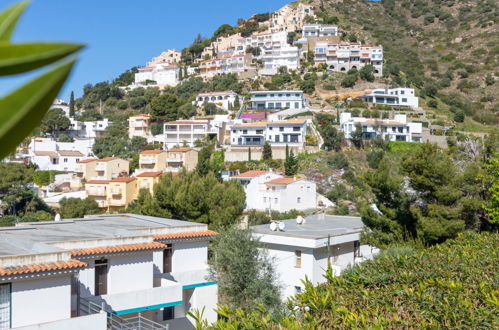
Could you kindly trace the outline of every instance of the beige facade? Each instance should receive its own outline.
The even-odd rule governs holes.
[[[108,210],[113,211],[119,210],[125,208],[134,200],[135,200],[138,194],[138,183],[136,178],[132,177],[121,177],[109,181],[108,185],[107,196]]]
[[[130,116],[128,120],[129,124],[129,138],[138,137],[143,137],[147,139],[152,137],[150,130],[150,114],[137,114],[139,115]]]
[[[195,169],[197,165],[198,161],[198,151],[194,149],[190,148],[173,148],[168,150],[167,155],[168,153],[167,160],[167,172],[179,172],[183,167],[187,171],[191,171]]]
[[[173,49],[170,49],[164,52],[163,52],[158,56],[153,58],[151,62],[147,63],[148,66],[154,66],[160,64],[172,64],[180,62],[181,56],[181,52],[177,50]]]
[[[272,14],[270,18],[269,23],[263,22],[267,24],[271,23],[269,28],[270,32],[278,32],[280,31],[293,32],[301,29],[305,22],[305,19],[307,16],[316,17],[313,10],[312,6],[299,2],[294,2],[286,5]]]
[[[86,180],[110,180],[119,176],[128,175],[129,171],[129,161],[116,157],[107,157],[100,159],[90,159],[79,161],[76,165],[76,173],[78,178]]]
[[[164,173],[165,172],[146,172],[139,174],[136,176],[138,184],[138,189],[140,193],[140,190],[144,189],[148,190],[153,196],[154,192],[154,185],[158,183],[161,177]]]
[[[139,168],[137,171],[138,173],[149,172],[160,172],[164,171],[167,167],[167,159],[168,155],[166,151],[162,150],[147,150],[140,153],[139,158]]]
[[[97,203],[100,208],[108,208],[108,203],[107,201],[109,185],[110,180],[88,180],[85,185],[85,189],[87,196],[94,199]]]
[[[89,180],[89,179],[97,176],[97,173],[95,169],[97,162],[98,159],[88,159],[77,162],[75,169],[76,174],[78,178],[83,179]]]

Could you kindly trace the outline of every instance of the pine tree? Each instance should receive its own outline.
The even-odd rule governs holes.
[[[285,170],[285,175],[288,176],[292,176],[297,174],[297,160],[294,155],[293,151],[288,149],[290,148],[286,144],[286,156],[284,164]]]
[[[238,110],[239,110],[241,106],[240,102],[239,97],[240,96],[236,95],[233,105],[233,109]]]
[[[363,146],[363,138],[362,127],[360,123],[358,123],[355,125],[355,129],[351,134],[351,139],[353,144],[359,149],[361,149]]]
[[[75,106],[74,93],[72,90],[70,95],[69,110],[69,115],[70,117],[74,117],[75,113]]]
[[[183,77],[186,78],[188,77],[188,71],[187,66],[184,66],[184,72]]]
[[[272,158],[272,149],[270,143],[267,141],[266,141],[263,147],[262,158],[264,161],[273,159]]]
[[[251,147],[248,147],[248,161],[251,161]]]
[[[183,72],[182,68],[179,69],[179,73],[178,77],[179,81],[183,80]]]

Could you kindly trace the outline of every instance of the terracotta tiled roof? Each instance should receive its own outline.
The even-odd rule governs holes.
[[[58,158],[59,156],[57,152],[53,151],[34,151],[34,154],[37,156],[49,156],[54,158]]]
[[[230,91],[221,91],[217,92],[201,93],[197,95],[199,96],[210,96],[219,95],[232,94],[236,94],[235,92],[228,90]]]
[[[282,178],[279,178],[275,179],[265,182],[267,184],[288,184],[302,180],[301,178],[296,178],[290,177],[292,178],[286,177]]]
[[[159,176],[163,174],[163,172],[157,171],[158,172],[152,171],[154,172],[144,172],[140,174],[136,175],[136,177],[155,177]]]
[[[142,154],[159,154],[167,151],[163,150],[146,150],[139,153]]]
[[[105,162],[117,159],[121,159],[117,157],[106,157],[98,160],[100,162]]]
[[[0,276],[6,276],[26,274],[60,270],[74,269],[88,266],[87,264],[78,260],[70,259],[66,261],[59,261],[51,263],[35,264],[28,265],[22,266],[8,267],[4,267],[0,268]]]
[[[189,238],[190,238],[216,236],[218,233],[214,231],[208,230],[209,231],[191,232],[177,233],[167,234],[153,235],[154,240],[166,240],[170,239]]]
[[[195,121],[189,120],[179,120],[175,121],[171,121],[165,123],[167,124],[208,124],[208,121]]]
[[[85,183],[87,184],[107,184],[111,181],[109,180],[90,180]]]
[[[127,252],[140,251],[158,249],[165,248],[167,245],[157,242],[153,242],[149,243],[133,244],[114,246],[106,247],[102,247],[83,249],[72,250],[71,252],[72,256],[82,256],[100,254],[116,253]]]
[[[84,160],[82,160],[77,162],[77,164],[81,164],[88,163],[95,161],[99,160],[98,159],[92,158]]]
[[[109,182],[125,182],[127,183],[132,181],[136,179],[137,178],[131,177],[118,177],[113,179]]]
[[[268,172],[269,171],[261,171],[255,170],[251,170],[240,174],[236,176],[233,176],[233,178],[250,178],[257,177],[264,174]]]
[[[74,150],[58,150],[59,155],[64,156],[75,156],[80,157],[84,156],[80,151]]]
[[[170,149],[167,151],[172,152],[187,152],[193,150],[192,148],[172,148],[174,149]]]

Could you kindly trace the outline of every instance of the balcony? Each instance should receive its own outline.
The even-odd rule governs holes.
[[[103,189],[95,188],[91,188],[86,190],[88,196],[106,196],[107,194],[106,189],[102,188]]]
[[[145,158],[147,159],[139,159],[139,164],[150,165],[152,165],[156,163],[156,161],[157,160],[153,159],[148,158],[150,159]]]
[[[209,282],[207,279],[208,273],[208,267],[197,269],[178,272],[174,272],[170,273],[172,277],[175,281],[183,286],[187,286],[199,284]]]
[[[107,204],[109,205],[107,206],[125,206],[126,204],[126,202],[124,200],[120,199],[113,199],[109,200]]]

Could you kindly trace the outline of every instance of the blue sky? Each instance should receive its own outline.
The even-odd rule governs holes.
[[[250,0],[246,1],[230,0],[104,0],[33,0],[20,21],[13,37],[13,42],[44,41],[58,41],[79,42],[87,44],[87,49],[81,53],[77,66],[60,96],[68,101],[71,90],[75,91],[76,96],[81,96],[83,84],[113,79],[122,72],[134,66],[143,65],[162,51],[171,48],[181,49],[189,45],[198,33],[208,37],[220,25],[226,23],[235,25],[238,18],[246,18],[255,13],[274,11],[291,0]],[[12,90],[35,74],[13,78],[0,78],[0,96]],[[18,1],[12,0],[0,0],[0,10]]]

